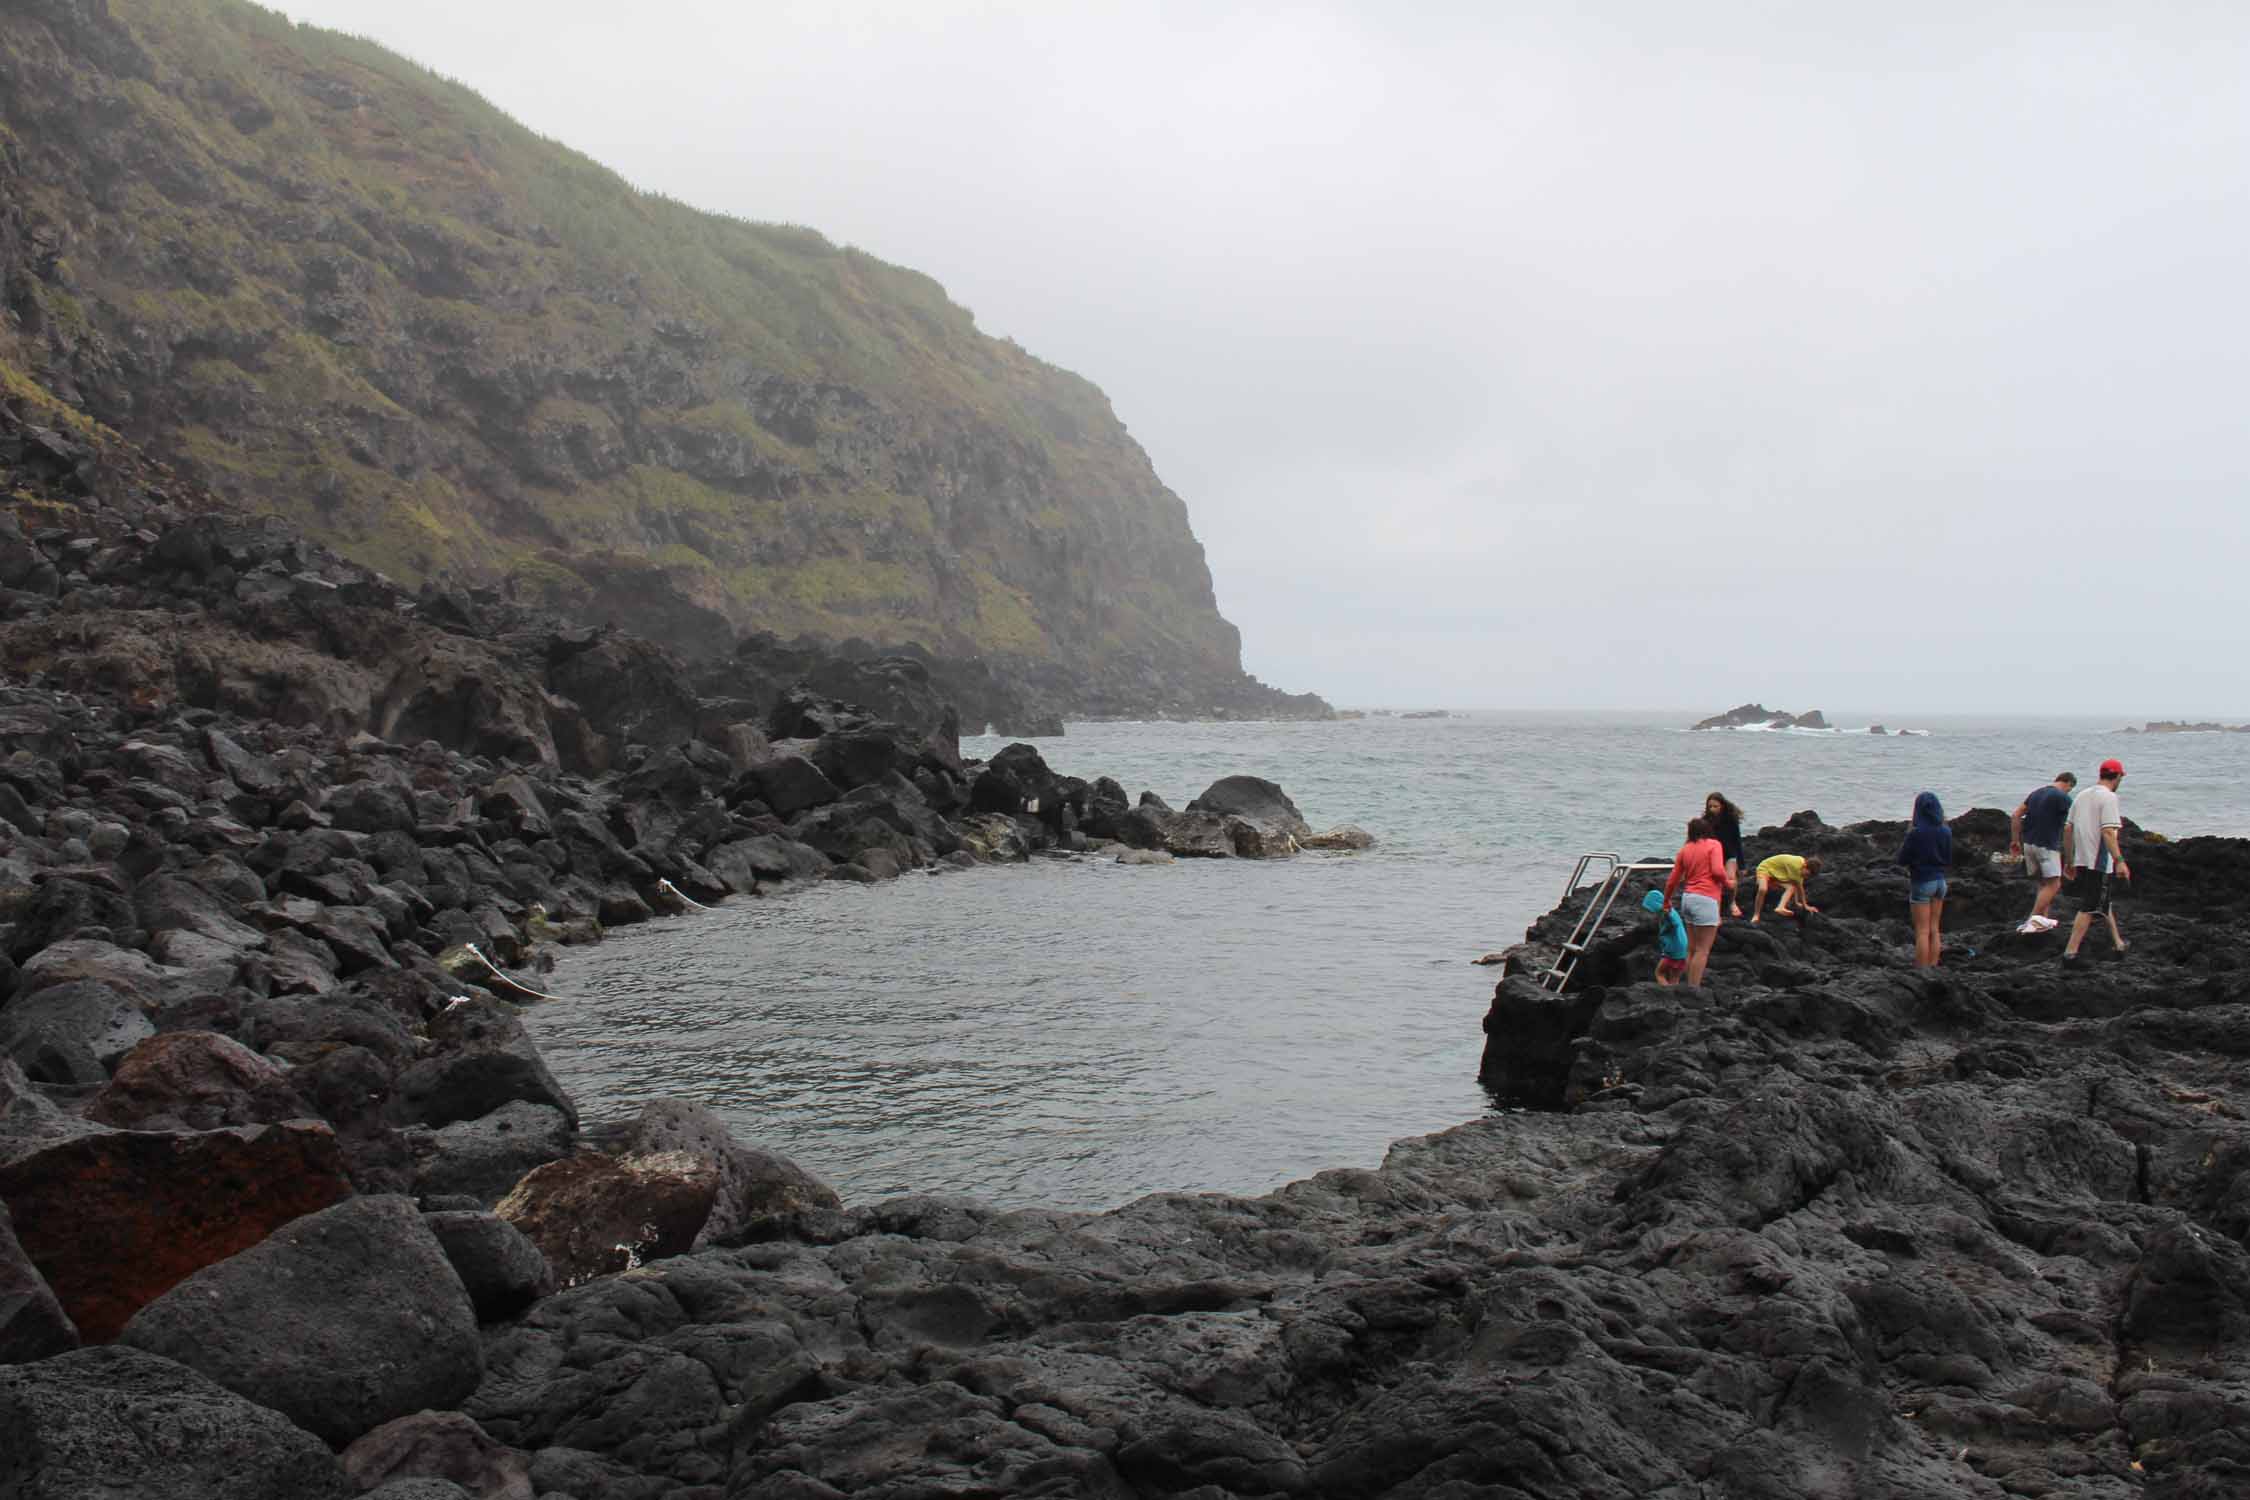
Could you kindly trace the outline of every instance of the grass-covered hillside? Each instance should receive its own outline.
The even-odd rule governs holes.
[[[595,163],[514,123],[471,92],[366,42],[294,23],[238,0],[15,0],[0,11],[0,192],[14,227],[0,231],[0,386],[107,425],[248,505],[281,513],[332,545],[409,583],[442,574],[511,578],[521,594],[647,626],[646,603],[677,645],[722,645],[729,626],[850,636],[1046,661],[1149,687],[1239,675],[1237,636],[1220,616],[1185,512],[1091,384],[984,334],[935,282],[799,227],[737,222],[641,192]]]

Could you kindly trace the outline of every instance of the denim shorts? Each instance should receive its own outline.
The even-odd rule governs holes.
[[[1720,924],[1720,913],[1718,901],[1713,897],[1691,893],[1682,893],[1679,904],[1683,922],[1692,927],[1714,927]]]
[[[1947,878],[1941,875],[1925,880],[1911,881],[1909,899],[1910,905],[1920,905],[1942,900],[1946,897],[1948,886]]]

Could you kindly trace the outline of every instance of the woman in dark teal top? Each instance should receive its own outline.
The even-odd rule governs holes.
[[[1738,877],[1745,862],[1741,829],[1742,811],[1720,792],[1714,791],[1707,795],[1704,818],[1713,835],[1720,842],[1727,871],[1730,876]],[[1738,897],[1730,894],[1730,914],[1737,919],[1742,917]]]

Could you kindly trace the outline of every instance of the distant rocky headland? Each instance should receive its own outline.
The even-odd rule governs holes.
[[[41,2],[0,7],[0,396],[56,406],[100,423],[182,474],[404,585],[501,598],[722,664],[746,632],[843,644],[845,656],[911,655],[965,666],[944,674],[968,722],[1028,729],[1068,718],[1321,718],[1329,705],[1248,676],[1187,512],[1093,384],[989,335],[931,279],[795,226],[748,224],[647,194],[402,57],[236,0]]]
[[[2119,732],[2126,733],[2165,734],[2176,733],[2250,733],[2250,723],[2230,725],[2212,721],[2189,722],[2183,721],[2149,721],[2138,729],[2128,726]]]

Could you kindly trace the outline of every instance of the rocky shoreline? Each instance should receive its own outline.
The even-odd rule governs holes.
[[[1358,829],[1313,833],[1277,786],[1225,777],[1185,808],[1053,772],[1028,744],[968,762],[927,658],[844,653],[808,659],[762,640],[734,674],[690,670],[649,642],[546,620],[487,593],[401,590],[278,526],[219,507],[129,451],[93,446],[0,409],[0,646],[0,1228],[0,1494],[349,1494],[397,1477],[407,1494],[635,1494],[677,1491],[677,1467],[642,1471],[591,1446],[529,1442],[521,1425],[460,1414],[496,1370],[484,1342],[569,1289],[693,1250],[862,1239],[891,1207],[852,1210],[790,1162],[739,1144],[700,1107],[662,1104],[619,1126],[586,1130],[508,1004],[536,977],[502,971],[616,924],[822,879],[873,881],[1061,850],[1140,864],[1366,846]],[[873,708],[814,691],[820,674]]]
[[[2132,954],[2059,974],[2059,935],[2015,935],[2027,890],[1996,863],[2005,816],[1962,816],[1946,969],[1909,969],[1892,824],[1829,828],[1805,813],[1751,843],[1824,856],[1813,922],[1724,928],[1706,991],[1656,990],[1646,921],[1611,930],[1561,997],[1524,977],[1575,915],[1572,902],[1536,923],[1493,996],[1485,1077],[1514,1109],[1393,1148],[1381,1169],[1330,1171],[1258,1199],[1167,1193],[1094,1215],[920,1196],[854,1205],[684,1102],[591,1128],[539,1059],[493,969],[670,905],[1116,843],[1123,859],[1281,855],[1315,841],[1275,787],[1230,777],[1185,810],[1053,773],[1027,745],[975,766],[907,660],[872,669],[896,695],[875,714],[801,686],[768,705],[702,692],[664,651],[437,590],[411,597],[270,525],[189,506],[158,471],[112,468],[59,434],[18,431],[0,545],[0,1051],[0,1495],[692,1498],[874,1495],[2221,1496],[2250,1479],[2250,959],[2250,843],[2129,833]]]
[[[1748,840],[1748,859],[1783,850],[1821,856],[1814,919],[1722,926],[1705,991],[1656,988],[1652,923],[1622,921],[1587,953],[1579,990],[1556,996],[1534,982],[1584,906],[1583,893],[1540,920],[1510,957],[1487,1022],[1484,1080],[1504,1098],[1538,1110],[1546,1162],[1528,1178],[1531,1199],[1560,1194],[1559,1212],[1542,1216],[1540,1308],[1514,1298],[1515,1337],[1543,1340],[1542,1375],[1582,1393],[1582,1427],[1616,1437],[1647,1488],[1585,1486],[1565,1493],[2116,1496],[2250,1494],[2250,1019],[2250,841],[2124,832],[2134,879],[2120,906],[2129,953],[2090,937],[2081,970],[2058,963],[2067,927],[2030,936],[2015,930],[2029,904],[2001,811],[1974,810],[1957,820],[1942,967],[1911,969],[1894,822],[1832,828],[1805,812]]]
[[[1261,1198],[1160,1194],[1103,1214],[994,1209],[967,1199],[914,1197],[848,1207],[787,1163],[735,1142],[698,1108],[660,1103],[524,1177],[495,1215],[481,1198],[359,1191],[198,1272],[130,1318],[119,1342],[0,1368],[0,1415],[23,1439],[0,1464],[22,1495],[117,1494],[476,1496],[1194,1495],[2215,1496],[2240,1492],[2250,1371],[2250,970],[2226,941],[2250,924],[2250,843],[2130,833],[2132,954],[2059,977],[2055,936],[2012,932],[2026,889],[1991,860],[2007,831],[1994,811],[1959,818],[1954,941],[1937,973],[1908,968],[1890,823],[1831,828],[1803,813],[1751,845],[1822,853],[1818,920],[1725,928],[1705,992],[1655,989],[1649,923],[1621,924],[1587,958],[1584,989],[1552,996],[1525,977],[1576,916],[1572,901],[1535,923],[1493,996],[1486,1073],[1514,1109],[1394,1148],[1378,1171],[1330,1171]],[[250,1143],[319,1126],[122,1132],[107,1139]],[[18,1085],[4,1118],[65,1129]],[[476,1001],[426,1024],[434,1038],[497,1013]]]

